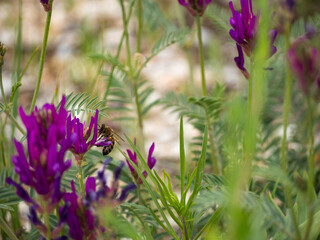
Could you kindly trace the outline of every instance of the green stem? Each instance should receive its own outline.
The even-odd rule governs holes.
[[[120,2],[122,13],[122,18],[124,26],[124,32],[126,45],[127,61],[128,66],[131,74],[132,70],[131,57],[131,53],[129,39],[128,28],[127,23],[127,19],[124,5],[123,0],[120,0]]]
[[[207,96],[206,85],[205,75],[204,62],[203,45],[202,40],[201,27],[201,23],[200,16],[197,14],[196,16],[197,30],[198,39],[199,49],[200,64],[201,70],[201,76],[202,86],[203,96]]]
[[[283,110],[284,108],[283,119],[283,134],[281,146],[281,164],[283,172],[287,173],[287,131],[289,119],[289,115],[291,107],[292,82],[292,76],[290,66],[288,60],[286,63],[286,77],[285,90],[284,103]],[[293,224],[297,237],[297,239],[301,239],[301,235],[298,224],[297,218],[294,210],[293,203],[290,191],[289,190],[285,185],[284,187],[285,199],[286,199],[288,207],[290,210]],[[285,38],[285,47],[286,51],[289,49],[290,45],[290,27],[288,23],[286,27]]]
[[[183,225],[183,232],[184,238],[185,240],[189,240],[187,227],[186,226],[185,220],[183,216],[181,217],[181,221]]]
[[[24,130],[17,121],[10,113],[8,110],[8,108],[5,112],[8,117],[9,117],[12,122],[23,135],[26,135],[26,132]]]
[[[47,204],[44,200],[44,214],[45,224],[47,228],[46,240],[47,239],[51,239],[51,231],[49,219],[49,214],[47,210]]]
[[[4,220],[1,216],[0,219],[0,229],[4,230],[2,231],[4,232],[8,235],[9,239],[14,240],[18,240],[18,239],[12,229],[8,224],[6,220]]]
[[[314,183],[315,179],[314,168],[314,138],[313,127],[314,123],[313,122],[314,118],[312,102],[311,98],[308,96],[306,96],[307,111],[308,119],[308,126],[309,148],[308,164],[309,178],[308,185],[309,205],[308,220],[306,229],[304,239],[309,239],[309,237],[313,222],[314,210],[315,209],[311,206],[314,200]]]
[[[39,91],[41,82],[44,65],[45,58],[47,45],[48,38],[50,26],[51,19],[52,13],[52,4],[53,0],[49,0],[50,9],[47,13],[47,16],[46,21],[44,34],[43,38],[43,42],[41,50],[40,63],[38,77],[35,90],[32,101],[31,106],[29,112],[31,113],[33,110],[35,106]]]
[[[22,0],[19,0],[19,11],[18,24],[18,28],[17,41],[15,47],[15,58],[16,64],[15,73],[14,75],[16,79],[15,78],[15,83],[19,83],[21,80],[20,75],[21,68],[22,48]],[[13,99],[13,104],[12,113],[14,117],[16,117],[18,112],[18,103],[19,93],[19,89],[18,89]],[[14,134],[14,130],[15,132],[14,126],[13,124],[12,127],[12,137]]]
[[[136,77],[132,78],[131,81],[133,85],[134,95],[135,100],[136,108],[138,123],[139,133],[138,133],[140,137],[143,154],[144,155],[145,151],[144,146],[143,125],[141,107],[139,99],[138,90],[138,84],[137,80],[139,76],[140,75],[136,75]],[[131,60],[131,53],[129,41],[128,31],[127,27],[126,14],[123,2],[123,0],[120,0],[121,7],[122,11],[122,15],[124,26],[124,30],[126,45],[127,58],[129,70],[129,75],[133,76],[133,72]]]
[[[0,66],[0,85],[2,98],[5,106],[5,108],[7,108],[7,104],[6,97],[4,91],[2,77],[2,66]]]
[[[253,70],[252,72],[253,66],[253,57],[251,57],[250,60],[250,76],[248,80],[248,114],[251,115],[252,111],[252,91],[253,87],[252,78],[253,80],[252,74]]]
[[[313,190],[315,174],[314,173],[314,141],[313,124],[314,126],[313,119],[314,119],[313,114],[313,109],[311,100],[309,96],[307,96],[306,99],[307,106],[308,120],[308,125],[309,149],[308,166],[310,183],[312,188]]]
[[[116,65],[113,65],[110,74],[109,79],[103,99],[104,100],[106,101],[109,94],[110,88],[112,83],[113,77],[114,72],[116,68]],[[121,37],[120,42],[118,46],[115,58],[118,59],[120,54],[123,43],[125,36],[125,30],[124,30]],[[132,1],[130,7],[129,6],[129,11],[128,16],[124,25],[126,30],[126,26],[127,26],[131,16],[134,4],[135,1]]]
[[[143,21],[142,10],[143,12],[142,5],[142,0],[137,0],[137,8],[138,20],[138,24],[137,41],[136,52],[140,53],[141,51],[141,38],[143,26]]]
[[[146,205],[142,196],[141,191],[141,185],[138,181],[137,179],[136,183],[137,187],[137,191],[139,203],[141,205]]]
[[[210,147],[211,155],[211,159],[213,166],[213,173],[219,175],[219,169],[217,160],[215,152],[214,140],[213,133],[214,135],[213,125],[210,120],[209,114],[207,108],[206,110],[206,120],[208,127],[208,134]]]
[[[82,162],[82,160],[78,160],[78,171],[79,177],[78,177],[80,185],[82,196],[84,199],[85,195],[84,179],[83,175]]]
[[[201,20],[199,15],[197,14],[196,16],[197,30],[199,49],[199,56],[200,60],[201,74],[202,88],[203,96],[207,96],[206,83],[205,76],[204,61],[203,46],[202,42],[201,25]],[[215,154],[214,145],[213,131],[213,127],[211,123],[211,118],[210,120],[209,114],[207,110],[205,110],[206,112],[206,121],[208,126],[209,134],[209,138],[211,154],[211,158],[213,165],[213,170],[215,174],[218,174],[219,172],[217,161]]]

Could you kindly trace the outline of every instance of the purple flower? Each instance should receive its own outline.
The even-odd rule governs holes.
[[[230,24],[232,27],[229,32],[230,35],[236,42],[239,56],[234,59],[238,67],[247,79],[249,78],[249,74],[244,67],[244,63],[243,50],[247,56],[251,56],[251,54],[255,46],[255,40],[257,33],[259,17],[258,15],[254,15],[253,10],[252,4],[252,0],[240,0],[241,8],[241,13],[235,11],[232,0],[229,2],[229,6],[232,12],[232,16],[230,19]],[[273,30],[269,33],[271,40],[271,51],[270,55],[273,55],[278,49],[274,46],[273,46],[275,39],[277,35],[277,30]]]
[[[238,54],[239,56],[234,58],[234,62],[235,61],[237,66],[246,78],[247,79],[249,79],[250,76],[247,70],[244,66],[244,58],[243,51],[240,45],[239,44],[235,44],[237,45]]]
[[[89,208],[85,206],[82,200],[76,193],[76,192],[73,180],[71,183],[72,193],[65,193],[64,199],[65,203],[69,205],[64,216],[66,216],[66,222],[69,226],[69,233],[71,238],[75,240],[82,240],[84,236],[88,239],[95,239],[96,236],[94,220],[95,220],[93,215]]]
[[[207,6],[211,1],[212,0],[178,0],[179,4],[187,8],[192,15],[195,16],[198,14],[200,16],[202,16]]]
[[[251,53],[254,46],[254,39],[256,35],[258,23],[258,17],[253,14],[252,5],[252,0],[241,0],[241,14],[234,10],[233,1],[228,2],[233,15],[230,19],[230,23],[233,29],[229,31],[230,36],[245,50],[246,55],[250,56]]]
[[[293,74],[298,78],[300,86],[303,92],[307,95],[314,94],[319,95],[320,85],[319,87],[320,79],[320,64],[319,53],[317,49],[313,45],[309,39],[310,35],[306,34],[293,42],[287,54],[288,59],[290,63]]]
[[[105,162],[102,170],[98,172],[98,176],[97,176],[99,184],[99,189],[95,190],[97,186],[94,186],[95,180],[87,178],[87,181],[93,182],[87,185],[90,186],[90,189],[86,190],[88,193],[86,197],[86,199],[90,202],[94,201],[98,202],[99,201],[103,202],[107,201],[113,205],[114,205],[122,201],[124,201],[127,196],[129,191],[135,189],[136,187],[133,183],[128,185],[122,189],[121,194],[119,190],[119,179],[121,171],[124,166],[124,162],[120,162],[120,165],[115,169],[114,173],[114,177],[110,187],[108,186],[107,185],[107,180],[105,174],[105,170],[110,161],[108,158]],[[120,198],[118,198],[119,193],[120,194]]]
[[[67,115],[67,112],[64,107],[65,103],[65,98],[63,96],[59,112],[56,111],[54,105],[46,104],[40,109],[35,108],[31,115],[26,115],[21,107],[19,111],[21,118],[27,129],[27,140],[28,154],[25,154],[23,146],[20,142],[13,140],[18,154],[12,157],[12,161],[15,170],[19,177],[20,182],[35,189],[36,192],[46,201],[50,200],[48,207],[50,209],[59,202],[62,197],[60,190],[60,184],[63,173],[71,166],[71,160],[64,161],[64,157],[66,152],[71,145],[74,139],[74,135],[66,138],[65,124]],[[17,189],[18,192],[18,185],[14,185]],[[12,180],[9,180],[13,186]]]
[[[102,136],[98,136],[98,122],[99,112],[97,109],[94,117],[91,117],[89,127],[85,127],[85,122],[84,124],[80,122],[80,120],[76,117],[75,116],[72,120],[70,113],[67,119],[67,136],[70,137],[74,134],[78,136],[71,149],[71,150],[74,154],[76,156],[77,160],[81,160],[84,154],[94,145],[99,147],[108,146],[112,143],[111,142],[106,140],[108,139]]]
[[[150,170],[152,170],[156,163],[156,158],[152,156],[153,154],[154,149],[155,145],[153,142],[149,150],[148,158],[147,163]],[[127,158],[126,161],[133,177],[141,184],[142,182],[141,177],[140,179],[137,173]],[[131,152],[128,148],[127,151],[129,157],[133,163],[135,163],[136,166],[138,166],[137,156],[136,152]],[[145,170],[143,173],[144,177],[147,177],[147,173]],[[136,140],[134,140],[134,144],[136,145]]]
[[[103,229],[99,224],[97,217],[93,213],[95,208],[108,204],[113,207],[117,205],[126,198],[130,190],[135,189],[135,184],[130,184],[122,189],[121,193],[119,193],[119,175],[125,163],[121,163],[119,167],[115,170],[114,177],[111,187],[108,188],[105,173],[106,165],[110,162],[109,158],[105,163],[102,170],[98,172],[98,180],[99,184],[97,187],[95,177],[88,177],[86,181],[86,187],[85,189],[86,195],[84,199],[76,194],[74,183],[73,180],[71,183],[72,193],[65,193],[64,198],[65,203],[68,204],[68,208],[60,208],[60,211],[65,213],[60,215],[64,216],[66,222],[69,226],[69,233],[72,239],[78,240],[83,239],[84,235],[88,239],[95,239],[97,235],[97,232]],[[117,196],[120,194],[120,197]]]
[[[6,180],[7,184],[12,185],[16,188],[16,194],[23,200],[28,204],[37,205],[37,203],[32,199],[31,198],[27,191],[20,185],[15,182],[10,178],[7,178]]]

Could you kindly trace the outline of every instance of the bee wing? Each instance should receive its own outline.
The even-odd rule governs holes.
[[[126,141],[118,134],[114,132],[113,132],[115,140],[118,141],[116,142],[120,144],[119,145],[121,144],[119,142],[121,141],[124,142]]]

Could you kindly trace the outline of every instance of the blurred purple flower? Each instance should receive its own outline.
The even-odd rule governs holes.
[[[256,35],[258,23],[258,17],[253,14],[252,5],[252,0],[240,0],[241,4],[241,13],[235,11],[232,0],[228,3],[232,12],[233,17],[230,18],[230,23],[233,29],[229,31],[230,36],[245,50],[246,55],[250,56],[251,53],[254,46],[254,39]]]
[[[119,187],[119,179],[121,171],[124,166],[124,162],[121,162],[119,166],[115,169],[114,173],[114,177],[110,187],[107,184],[107,180],[105,174],[105,170],[111,159],[107,159],[105,162],[102,170],[98,172],[97,178],[99,183],[99,189],[96,190],[95,180],[92,176],[88,178],[86,184],[86,203],[98,202],[102,202],[102,205],[106,201],[112,205],[116,205],[120,202],[124,201],[130,191],[136,188],[136,187],[133,183],[129,184],[122,189],[120,194]]]
[[[250,76],[247,70],[244,66],[244,56],[243,51],[240,45],[239,44],[235,44],[237,45],[238,54],[239,56],[234,58],[234,62],[235,61],[237,66],[243,74],[247,80]]]
[[[150,170],[152,170],[156,163],[156,158],[152,156],[153,154],[154,149],[155,145],[153,142],[149,150],[148,158],[147,163]],[[134,168],[128,160],[127,158],[126,161],[131,172],[131,173],[136,180],[138,179],[138,183],[140,183],[141,185],[142,181],[141,178],[140,178]],[[127,152],[129,157],[133,163],[135,163],[136,166],[138,166],[137,156],[136,152],[131,152],[131,150],[127,149]],[[145,178],[146,178],[148,174],[146,173],[148,172],[144,171],[143,174]],[[134,144],[136,145],[136,140],[134,140]]]
[[[287,54],[288,59],[290,63],[293,74],[298,78],[300,86],[305,95],[311,95],[315,94],[319,96],[320,85],[320,64],[319,53],[318,51],[309,40],[309,34],[306,34],[293,42]]]
[[[45,11],[47,11],[47,12],[51,10],[51,7],[49,3],[49,0],[40,0],[40,2],[43,6]]]
[[[112,143],[111,142],[106,140],[108,139],[102,136],[98,136],[98,121],[99,113],[98,108],[94,117],[91,117],[89,127],[85,127],[85,123],[81,123],[79,119],[75,116],[72,120],[71,117],[71,113],[67,118],[67,126],[66,124],[67,132],[67,136],[69,137],[73,135],[75,132],[77,135],[77,139],[74,143],[71,149],[71,150],[74,154],[75,155],[77,160],[81,160],[84,154],[93,146],[103,147],[104,146],[108,146]]]
[[[136,189],[134,184],[130,184],[123,188],[120,194],[118,193],[119,187],[119,178],[121,170],[124,165],[123,161],[114,173],[114,178],[110,188],[107,185],[105,173],[106,165],[110,162],[109,158],[105,163],[102,170],[98,172],[98,178],[99,186],[96,186],[96,181],[94,177],[88,177],[86,181],[86,190],[85,188],[86,196],[84,199],[76,194],[74,183],[73,180],[71,183],[72,193],[65,193],[64,198],[65,203],[68,205],[63,216],[65,216],[66,222],[69,226],[69,233],[72,239],[78,240],[83,239],[84,235],[88,239],[96,239],[97,233],[103,229],[98,223],[99,222],[97,218],[93,213],[93,209],[108,204],[112,207],[117,205],[126,198],[130,190]],[[62,208],[59,209],[62,213]]]
[[[238,67],[247,79],[249,78],[249,73],[244,67],[244,61],[243,50],[247,56],[251,56],[253,50],[255,45],[255,40],[257,33],[258,27],[259,15],[254,15],[253,10],[252,4],[252,0],[240,0],[241,8],[241,13],[235,11],[232,0],[228,3],[233,15],[230,19],[230,24],[232,27],[229,32],[230,35],[236,42],[239,56],[234,59]],[[270,55],[273,55],[278,49],[273,45],[277,34],[277,30],[273,30],[269,33],[271,40],[271,46]]]
[[[200,16],[202,16],[207,6],[211,1],[212,0],[178,0],[179,4],[187,8],[192,15],[195,16],[198,14]]]
[[[69,226],[69,233],[71,238],[75,240],[82,240],[84,236],[88,239],[95,239],[96,236],[94,220],[94,217],[89,208],[84,205],[82,200],[76,193],[76,192],[73,180],[71,183],[72,193],[65,193],[64,198],[65,203],[69,205],[65,214],[66,218],[66,222]]]

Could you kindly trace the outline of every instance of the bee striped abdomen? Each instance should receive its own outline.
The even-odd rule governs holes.
[[[108,146],[105,146],[103,149],[102,153],[104,154],[102,155],[108,155],[113,149],[115,144],[115,140],[112,134],[111,136],[109,136],[107,141],[109,141],[112,143]]]

